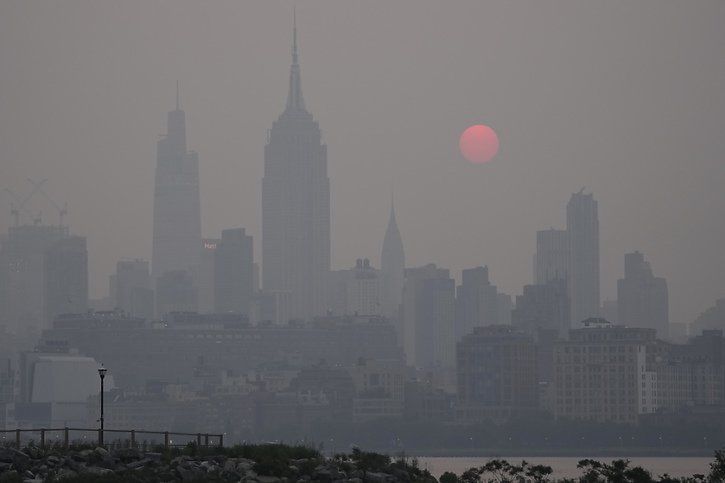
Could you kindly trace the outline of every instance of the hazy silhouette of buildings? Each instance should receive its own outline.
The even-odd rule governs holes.
[[[330,271],[328,294],[329,307],[333,314],[342,315],[373,315],[377,316],[381,315],[380,293],[380,271],[370,266],[370,260],[366,259],[357,259],[354,268],[344,270]]]
[[[7,236],[2,239],[0,249],[0,315],[0,321],[12,332],[20,332],[29,329],[40,329],[46,317],[46,266],[45,259],[49,248],[57,242],[69,236],[68,226],[32,225],[17,225],[9,228]]]
[[[654,412],[657,406],[655,386],[657,379],[647,362],[648,348],[655,342],[655,331],[650,329],[613,326],[604,319],[589,318],[583,324],[583,328],[570,330],[568,341],[559,342],[554,349],[554,363],[556,387],[553,406],[556,419],[563,419],[636,424],[640,414]]]
[[[567,231],[569,235],[569,259],[567,280],[571,306],[571,319],[574,326],[584,319],[597,316],[600,308],[600,263],[599,238],[598,205],[592,194],[584,194],[583,190],[577,193],[572,194],[567,206]]]
[[[49,326],[56,316],[66,313],[79,313],[88,310],[88,255],[85,237],[72,236],[57,241],[47,249],[44,260],[44,276],[45,290],[44,305],[46,326]]]
[[[617,281],[618,303],[618,323],[630,327],[642,327],[656,329],[658,338],[667,338],[669,329],[668,287],[665,278],[654,277],[650,264],[646,261],[642,253],[637,251],[625,255],[625,277]]]
[[[566,280],[569,272],[569,260],[570,256],[569,243],[569,234],[567,230],[553,229],[537,231],[536,244],[536,252],[534,260],[534,283],[538,285],[542,285],[553,279],[559,279]]]
[[[402,304],[402,342],[408,365],[427,370],[431,368],[451,368],[455,366],[455,329],[454,324],[455,302],[455,282],[449,275],[449,270],[438,268],[433,263],[420,267],[407,269]]]
[[[156,280],[156,313],[161,317],[166,317],[168,313],[177,312],[195,312],[198,305],[198,290],[189,271],[183,270],[174,270],[166,272]]]
[[[698,333],[704,330],[718,329],[719,330],[725,330],[725,298],[721,299],[718,299],[712,307],[710,307],[699,315],[691,324],[690,333]]]
[[[249,315],[253,296],[253,241],[251,236],[246,235],[244,228],[223,230],[221,240],[217,245],[214,255],[215,259],[214,270],[214,305],[216,313],[233,312]]]
[[[399,314],[403,288],[405,281],[405,255],[401,236],[397,224],[393,204],[391,199],[390,215],[387,228],[384,237],[381,256],[381,266],[380,294],[382,314],[391,320],[396,321],[396,325],[400,326],[399,322],[400,314]]]
[[[156,280],[168,272],[183,270],[189,272],[189,276],[192,280],[199,268],[200,260],[201,227],[198,153],[187,151],[185,113],[180,108],[177,86],[177,99],[176,108],[168,113],[168,132],[157,144],[157,159],[155,179],[153,230],[152,275]],[[162,295],[157,290],[157,296]],[[194,304],[193,311],[197,308]]]
[[[457,345],[457,380],[460,405],[458,409],[460,420],[506,420],[513,414],[536,409],[538,401],[537,348],[533,338],[509,326],[476,327],[471,333],[465,335]]]
[[[262,182],[262,226],[263,286],[265,292],[286,291],[291,293],[290,317],[307,319],[327,312],[326,294],[328,273],[330,269],[330,191],[327,173],[327,148],[322,142],[319,125],[305,107],[302,94],[295,28],[293,36],[292,61],[286,107],[269,132],[265,151],[264,174]]]
[[[463,336],[472,332],[475,327],[497,325],[499,320],[498,313],[498,295],[496,286],[489,282],[488,266],[462,270],[462,284],[457,287],[455,316],[456,320],[456,341],[460,340]]]
[[[523,294],[516,297],[516,306],[512,312],[512,325],[524,332],[536,337],[540,330],[554,330],[561,338],[565,338],[570,327],[570,304],[565,281],[554,279],[545,284],[524,286]]]
[[[215,252],[221,240],[217,238],[203,238],[201,245],[200,267],[197,278],[197,283],[199,290],[199,296],[198,311],[201,313],[209,313],[214,312],[214,308],[215,256]]]
[[[150,318],[154,317],[154,297],[153,282],[151,278],[148,261],[139,259],[121,260],[117,262],[115,273],[112,280],[114,302],[114,307],[136,317]]]

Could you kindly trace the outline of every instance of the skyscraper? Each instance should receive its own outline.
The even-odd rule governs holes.
[[[244,228],[223,230],[221,240],[214,253],[215,260],[214,265],[214,310],[218,313],[233,312],[250,315],[253,292],[253,241],[251,236],[246,235]]]
[[[46,307],[45,259],[48,249],[57,242],[69,236],[68,226],[59,226],[36,224],[10,226],[7,236],[0,239],[0,313],[0,325],[5,325],[10,332],[23,332],[27,329],[40,329],[47,318]]]
[[[321,132],[318,124],[307,110],[303,101],[297,51],[296,32],[294,27],[289,90],[285,109],[271,128],[265,148],[264,175],[262,185],[262,217],[263,285],[265,292],[285,291],[291,294],[290,317],[306,319],[326,312],[326,286],[330,263],[330,190],[327,172],[327,148],[321,141]]]
[[[566,230],[554,229],[537,231],[536,248],[536,253],[534,263],[534,283],[538,285],[543,285],[552,280],[557,279],[566,280],[568,275],[569,256],[569,235]]]
[[[51,245],[46,252],[44,260],[44,270],[45,292],[44,302],[46,326],[50,326],[53,320],[60,314],[79,313],[85,312],[88,307],[88,255],[85,237],[71,236],[60,240]]]
[[[494,325],[498,324],[498,298],[497,287],[489,282],[488,266],[462,270],[462,284],[457,287],[456,294],[456,341],[460,341],[462,337],[472,332],[475,327]]]
[[[180,108],[178,89],[177,85],[176,109],[168,113],[168,134],[157,143],[157,160],[155,182],[153,232],[152,275],[157,279],[167,272],[182,270],[187,271],[193,276],[198,269],[200,262],[201,227],[198,153],[187,151],[186,137],[185,114]]]
[[[667,283],[664,278],[655,277],[649,263],[644,258],[642,253],[637,251],[625,255],[625,277],[617,281],[618,323],[630,327],[639,327],[656,329],[658,337],[665,339],[668,335],[669,324],[668,309],[668,292]]]
[[[455,303],[455,281],[450,277],[448,269],[439,268],[432,263],[425,266],[407,269],[402,304],[402,329],[400,337],[408,365],[427,370],[433,367],[451,368],[455,366],[455,329],[454,325]]]
[[[599,238],[598,205],[592,194],[584,194],[582,189],[579,193],[573,193],[567,205],[567,231],[569,235],[569,274],[567,280],[571,306],[571,321],[576,327],[582,321],[590,317],[595,317],[599,314],[600,302],[600,273]]]
[[[135,317],[153,318],[154,314],[154,294],[153,285],[150,274],[148,261],[137,259],[125,259],[117,262],[114,280],[113,294],[116,307]]]
[[[381,260],[381,271],[380,292],[382,315],[396,321],[399,317],[399,308],[402,298],[402,292],[405,280],[405,258],[402,240],[397,224],[395,216],[394,206],[391,199],[390,217],[383,241]],[[402,339],[402,333],[399,332],[398,336]]]

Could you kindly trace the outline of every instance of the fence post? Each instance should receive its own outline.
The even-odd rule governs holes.
[[[131,447],[134,448],[135,448],[135,430],[131,430]]]
[[[66,450],[69,446],[69,429],[70,428],[66,427],[64,429],[64,448],[66,448]]]
[[[103,430],[99,429],[98,430],[98,446],[103,447]]]
[[[20,429],[16,429],[16,445],[18,450],[22,449],[21,448],[20,446],[21,444],[21,431]]]
[[[205,447],[209,448],[209,435],[207,432],[205,435]]]
[[[45,447],[45,429],[40,428],[40,445],[41,449],[44,449]]]
[[[197,448],[200,448],[201,446],[201,433],[197,433]]]
[[[166,450],[168,450],[169,444],[169,435],[168,431],[164,433],[164,446]]]
[[[223,433],[219,435],[219,447],[222,448],[224,447],[223,438],[224,437]]]

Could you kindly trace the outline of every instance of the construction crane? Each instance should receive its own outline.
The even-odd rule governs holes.
[[[25,206],[33,197],[38,191],[42,189],[42,185],[48,180],[45,179],[37,183],[33,183],[33,188],[30,193],[24,198],[18,195],[8,188],[5,188],[4,191],[10,194],[15,201],[15,203],[11,203],[11,214],[15,220],[15,226],[19,226],[19,217],[21,211],[30,217],[36,225],[40,223],[40,214],[36,218]]]
[[[59,226],[63,226],[63,220],[64,216],[68,214],[67,207],[67,203],[62,207],[57,203],[44,191],[42,187],[44,183],[48,181],[47,179],[43,179],[39,181],[35,180],[31,178],[26,179],[33,187],[33,193],[39,193],[55,208],[58,213],[59,219]]]

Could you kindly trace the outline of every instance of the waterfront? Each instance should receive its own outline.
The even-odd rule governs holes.
[[[709,471],[709,464],[715,459],[711,457],[694,457],[690,456],[676,457],[634,457],[628,458],[621,456],[584,456],[578,457],[512,456],[503,458],[513,464],[517,464],[524,460],[532,464],[541,464],[551,466],[554,471],[551,477],[560,478],[573,478],[581,475],[582,471],[576,467],[580,460],[588,458],[604,462],[610,462],[617,459],[629,459],[632,466],[640,466],[652,473],[653,477],[665,474],[676,477],[689,476],[699,473],[706,475]],[[495,457],[426,457],[418,457],[419,466],[429,470],[434,477],[439,478],[444,472],[449,471],[458,475],[470,468],[481,466]]]

